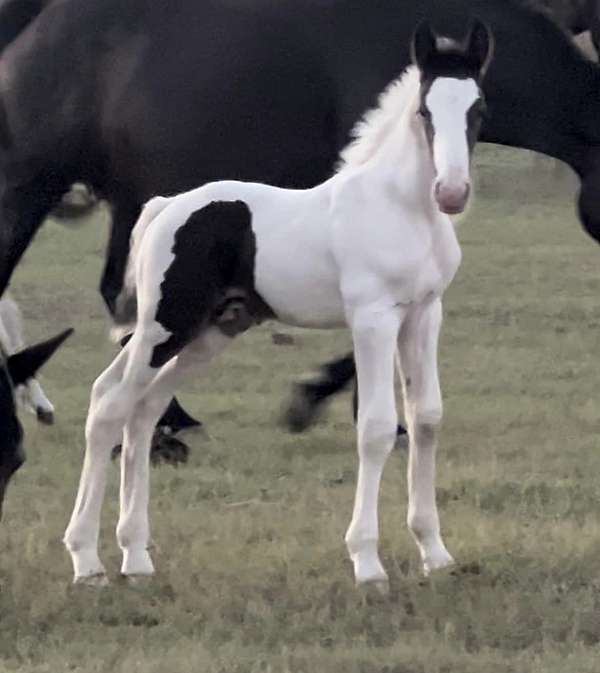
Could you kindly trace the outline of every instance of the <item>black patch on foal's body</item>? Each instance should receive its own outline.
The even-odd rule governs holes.
[[[256,248],[255,236],[251,226],[252,216],[247,204],[241,201],[215,201],[193,213],[176,233],[172,251],[175,256],[161,284],[161,298],[157,308],[156,321],[172,334],[167,341],[155,347],[150,363],[151,367],[160,367],[196,338],[207,327],[216,326],[225,334],[232,337],[273,314],[254,290],[254,268]]]

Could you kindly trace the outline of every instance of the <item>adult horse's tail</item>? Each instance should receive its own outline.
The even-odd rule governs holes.
[[[151,222],[165,209],[172,199],[164,197],[155,197],[146,203],[132,231],[130,241],[130,247],[124,279],[123,287],[116,301],[115,310],[112,316],[115,326],[111,332],[111,336],[115,341],[119,341],[134,330],[137,319],[136,272],[137,259],[144,236]]]
[[[0,55],[4,49],[20,35],[25,29],[43,10],[49,4],[50,0],[2,0],[0,3]]]

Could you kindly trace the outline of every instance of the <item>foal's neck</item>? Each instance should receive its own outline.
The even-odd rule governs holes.
[[[409,202],[426,208],[432,204],[431,191],[435,173],[433,161],[422,124],[417,115],[418,91],[404,108],[398,120],[378,149],[362,167],[364,179],[381,184],[387,191],[400,197],[404,203]]]

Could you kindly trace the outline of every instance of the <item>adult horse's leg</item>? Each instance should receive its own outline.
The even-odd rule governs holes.
[[[136,199],[126,196],[110,199],[112,216],[112,220],[105,262],[100,284],[100,292],[111,315],[115,313],[117,297],[121,291],[129,252],[129,243],[132,229],[136,222],[141,210],[141,206]]]
[[[0,202],[0,297],[8,286],[13,271],[47,215],[68,188],[67,184],[50,184],[40,181],[35,181],[22,185],[15,185],[8,183],[5,187]]]
[[[354,566],[354,574],[358,584],[373,582],[383,590],[387,585],[387,575],[379,559],[378,550],[379,529],[378,522],[378,501],[380,481],[385,463],[395,443],[397,420],[394,386],[394,359],[399,330],[405,315],[405,309],[399,308],[388,312],[364,309],[355,312],[350,320],[356,357],[359,393],[358,425],[357,423],[359,466],[353,515],[345,539],[349,554]]]
[[[408,478],[409,498],[407,521],[420,552],[425,573],[450,565],[453,561],[442,540],[435,493],[435,464],[437,428],[442,418],[442,400],[438,376],[437,357],[438,340],[442,319],[441,299],[436,299],[431,304],[413,309],[402,328],[399,339],[399,364],[405,400],[405,416],[408,424],[409,446]]]
[[[302,432],[315,422],[322,410],[324,402],[332,395],[345,389],[355,378],[356,371],[353,354],[350,353],[342,357],[321,365],[320,376],[310,381],[294,384],[291,401],[285,413],[283,421],[292,432]]]
[[[356,370],[353,352],[331,361],[321,366],[319,377],[306,382],[293,384],[292,398],[285,412],[283,421],[289,430],[293,432],[303,432],[314,423],[323,411],[323,407],[329,397],[346,389],[350,383],[354,382],[354,387],[352,404],[353,418],[357,421],[358,403],[358,389],[356,381]],[[398,423],[397,430],[397,436],[406,435],[406,429]]]
[[[207,332],[173,358],[162,368],[132,412],[125,427],[121,464],[120,516],[117,528],[117,541],[123,553],[122,574],[128,577],[153,575],[154,569],[148,550],[150,531],[148,516],[149,490],[149,452],[154,425],[168,403],[178,383],[187,371],[193,369],[195,375],[203,375],[212,359],[218,355],[232,339],[215,329]]]
[[[589,26],[591,39],[599,57],[600,55],[600,0],[588,0],[590,8],[590,17]]]
[[[112,207],[112,223],[104,268],[100,286],[100,291],[110,313],[114,313],[117,297],[121,291],[129,250],[129,241],[132,229],[141,211],[141,207],[136,199],[126,196],[111,199]],[[171,454],[169,447],[164,444],[165,435],[170,435],[184,429],[201,426],[201,422],[195,419],[185,412],[174,397],[157,423],[157,431],[153,439],[152,450],[153,454],[163,454],[167,456]]]

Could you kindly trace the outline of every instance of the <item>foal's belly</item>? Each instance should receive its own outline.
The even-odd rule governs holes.
[[[317,328],[334,328],[346,325],[343,300],[341,295],[337,268],[327,249],[320,245],[306,245],[306,239],[303,246],[294,245],[294,236],[289,237],[289,231],[287,236],[269,236],[266,240],[258,237],[255,266],[255,286],[258,293],[274,312],[277,318],[284,323],[297,326]]]
[[[273,311],[279,321],[291,325],[312,328],[327,328],[344,327],[346,323],[343,302],[337,283],[327,283],[322,277],[296,275],[293,269],[281,269],[277,272],[272,269],[260,269],[258,264],[255,282],[257,292]]]

